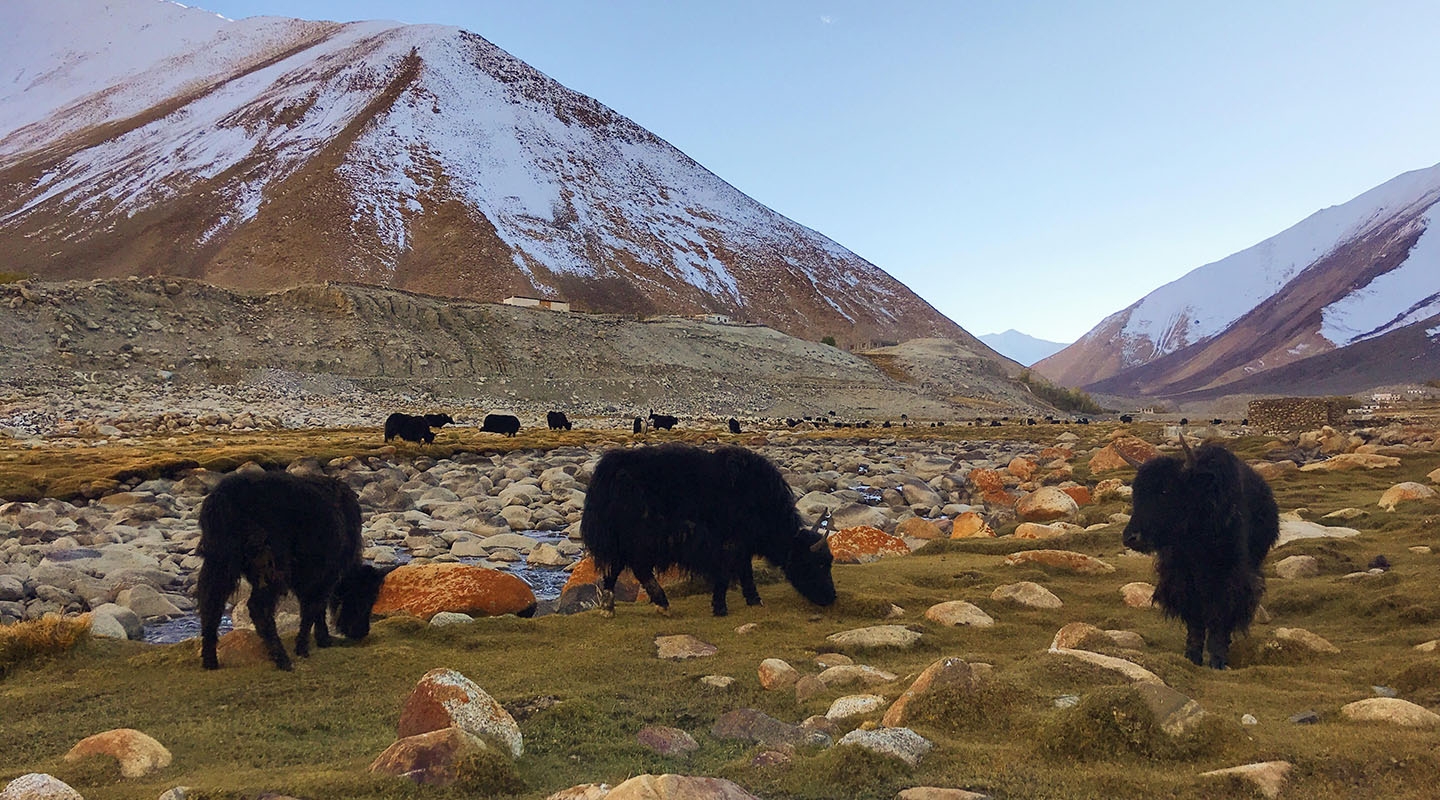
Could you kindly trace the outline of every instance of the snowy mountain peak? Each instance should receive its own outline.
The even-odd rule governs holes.
[[[1440,210],[1440,165],[1401,175],[1343,204],[1318,211],[1290,228],[1246,250],[1198,268],[1109,317],[1072,346],[1036,365],[1050,379],[1117,392],[1159,393],[1210,388],[1385,335],[1440,314],[1440,233],[1432,224]]]
[[[354,281],[489,301],[516,293],[565,298],[588,310],[630,313],[720,313],[816,339],[830,334],[847,344],[928,336],[975,340],[887,274],[837,244],[757,203],[662,140],[593,99],[569,90],[475,34],[445,26],[371,22],[341,24],[277,18],[227,19],[160,0],[23,0],[0,8],[0,30],[29,44],[0,56],[0,77],[10,78],[0,106],[0,255],[20,269],[48,277],[86,277],[166,271],[237,286],[266,287],[321,280]]]

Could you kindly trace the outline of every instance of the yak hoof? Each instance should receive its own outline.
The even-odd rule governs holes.
[[[657,612],[660,616],[669,617],[671,616],[671,612],[668,606],[657,606]]]
[[[218,662],[212,661],[206,661],[202,663],[203,668],[207,670],[218,670],[219,666]]]

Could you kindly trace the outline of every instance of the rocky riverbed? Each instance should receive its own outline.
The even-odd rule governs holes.
[[[463,454],[452,459],[346,458],[322,464],[308,458],[288,465],[292,472],[329,473],[355,489],[364,510],[365,557],[378,565],[456,561],[527,571],[562,571],[582,557],[578,527],[589,477],[601,452],[581,446],[491,455]],[[201,558],[197,553],[199,504],[222,475],[201,469],[175,480],[132,481],[93,501],[74,503],[51,499],[0,506],[0,618],[7,622],[95,610],[119,620],[133,639],[143,635],[136,623],[153,625],[194,612],[193,589]],[[945,532],[954,517],[970,509],[969,470],[1002,467],[1018,456],[1036,454],[1040,447],[1026,442],[952,443],[887,439],[810,442],[797,439],[756,448],[778,464],[798,491],[801,514],[811,523],[829,509],[833,528],[868,525],[891,533],[908,518],[936,520]],[[554,574],[530,573],[531,584],[542,584],[537,596],[544,601],[558,595]]]

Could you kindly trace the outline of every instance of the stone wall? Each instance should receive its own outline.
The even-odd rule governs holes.
[[[1247,414],[1250,426],[1258,430],[1269,433],[1293,432],[1312,429],[1327,425],[1336,425],[1344,420],[1344,410],[1340,402],[1326,398],[1295,397],[1291,398],[1270,398],[1249,401]]]

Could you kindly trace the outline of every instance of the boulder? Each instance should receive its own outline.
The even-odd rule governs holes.
[[[1095,473],[1130,467],[1122,453],[1139,462],[1143,462],[1160,455],[1160,451],[1153,445],[1137,437],[1127,435],[1116,438],[1093,455],[1088,463],[1091,472]]]
[[[1337,654],[1341,652],[1339,648],[1320,636],[1304,629],[1281,627],[1274,630],[1272,635],[1276,641],[1291,643],[1311,652],[1330,654]]]
[[[1106,574],[1116,571],[1113,566],[1097,558],[1071,551],[1055,550],[1032,550],[1013,553],[1005,558],[1003,563],[1009,566],[1027,565],[1034,564],[1068,570],[1082,574]]]
[[[1028,481],[1034,476],[1037,469],[1035,462],[1020,456],[1011,459],[1005,470],[1022,481]]]
[[[1320,572],[1319,560],[1314,557],[1307,555],[1297,555],[1285,558],[1276,563],[1275,572],[1278,577],[1286,579],[1298,579],[1318,576]]]
[[[62,758],[67,762],[73,762],[91,756],[112,756],[118,763],[121,777],[134,779],[146,776],[170,765],[172,756],[168,749],[151,737],[135,729],[120,728],[89,736],[72,747]]]
[[[1325,538],[1349,538],[1360,535],[1359,530],[1343,527],[1327,527],[1314,522],[1299,520],[1281,520],[1279,528],[1279,535],[1276,545],[1278,547],[1300,539]]]
[[[768,747],[828,746],[831,737],[824,733],[785,723],[755,709],[741,708],[722,714],[711,729],[711,733],[716,739],[749,741]]]
[[[799,679],[801,674],[784,660],[773,658],[768,658],[762,661],[758,669],[758,673],[761,686],[767,690],[773,690],[792,687]]]
[[[1037,583],[1027,581],[998,586],[990,595],[991,599],[1013,603],[1027,608],[1048,609],[1059,608],[1063,606],[1063,602],[1049,590]]]
[[[449,786],[459,779],[459,766],[466,758],[490,749],[483,740],[453,726],[401,738],[392,744],[371,763],[368,769],[369,773],[402,777],[424,785]]]
[[[1086,650],[1066,649],[1050,649],[1049,652],[1083,661],[1116,673],[1135,683],[1151,682],[1156,683],[1164,683],[1159,677],[1145,668],[1126,660]]]
[[[1206,713],[1196,701],[1159,682],[1142,682],[1135,685],[1136,691],[1150,709],[1163,732],[1172,736],[1181,736],[1190,732],[1204,719]]]
[[[1091,640],[1095,637],[1108,640],[1108,635],[1098,627],[1088,623],[1080,622],[1073,622],[1063,625],[1053,638],[1049,649],[1085,649],[1080,646],[1087,640]]]
[[[956,516],[953,521],[950,538],[954,539],[967,538],[994,538],[996,534],[987,521],[978,513],[971,511],[966,511]]]
[[[121,627],[124,633],[124,637],[133,640],[141,640],[144,635],[144,624],[139,615],[129,608],[113,603],[105,603],[94,608],[92,612],[92,619],[100,617],[108,617]]]
[[[476,684],[457,671],[437,667],[422,677],[402,707],[397,733],[400,738],[455,727],[482,740],[488,745],[513,759],[523,754],[523,738],[515,721],[504,708]]]
[[[655,725],[650,725],[641,729],[637,734],[637,742],[642,746],[660,755],[670,757],[685,757],[699,749],[698,742],[687,732],[677,728]]]
[[[1300,471],[1304,472],[1321,471],[1346,471],[1360,469],[1377,469],[1398,467],[1401,462],[1399,458],[1374,454],[1346,453],[1333,456],[1323,461],[1311,463],[1300,467]]]
[[[890,523],[890,518],[883,512],[876,508],[867,505],[856,503],[852,503],[834,511],[829,523],[832,529],[839,530],[858,527],[883,528]]]
[[[858,684],[869,687],[893,682],[897,679],[897,675],[866,665],[845,664],[826,668],[816,678],[826,688],[835,688]]]
[[[875,753],[900,759],[912,767],[916,766],[924,755],[934,747],[932,743],[912,730],[903,728],[883,728],[872,730],[857,729],[846,734],[837,744],[859,747]]]
[[[980,501],[990,506],[1011,507],[1015,502],[1015,496],[1009,492],[1005,485],[1005,478],[1001,473],[995,470],[980,468],[974,468],[968,474],[967,480],[972,487],[972,494]]]
[[[604,796],[605,800],[760,800],[731,781],[719,778],[685,776],[670,774],[657,775],[645,774],[631,778],[616,786]]]
[[[943,534],[934,523],[921,517],[909,517],[898,523],[895,532],[897,537],[927,540],[943,538]]]
[[[1070,533],[1072,529],[1056,525],[1050,525],[1032,522],[1021,522],[1014,531],[1014,538],[1021,539],[1036,540],[1058,538]]]
[[[893,728],[905,725],[913,716],[915,711],[929,694],[936,691],[970,691],[976,684],[976,677],[970,665],[958,657],[946,657],[931,663],[887,710],[881,721],[882,725]]]
[[[1270,761],[1202,772],[1199,776],[1203,778],[1238,778],[1253,784],[1266,799],[1273,800],[1278,797],[1293,766],[1287,761]]]
[[[844,631],[827,636],[827,642],[839,647],[862,648],[872,648],[889,647],[905,649],[911,647],[921,638],[921,634],[899,625],[878,625]]]
[[[534,593],[525,581],[509,573],[477,566],[455,563],[430,563],[403,565],[387,575],[373,611],[379,615],[405,611],[427,620],[437,612],[448,611],[477,616],[496,616],[506,614],[528,616],[534,613],[537,603]]]
[[[896,796],[895,800],[991,800],[991,795],[961,789],[937,787],[912,787],[900,791]]]
[[[1126,606],[1134,608],[1147,608],[1153,606],[1153,596],[1155,589],[1153,585],[1143,582],[1130,582],[1121,587],[1123,601]]]
[[[26,773],[9,782],[0,792],[0,800],[83,800],[83,796],[67,784],[51,775],[43,773]]]
[[[829,547],[836,563],[869,563],[888,556],[907,555],[911,552],[902,539],[871,526],[859,526],[840,529],[829,537]]]
[[[951,626],[990,627],[995,624],[994,619],[976,606],[965,601],[956,600],[939,603],[932,606],[925,611],[925,618],[942,625]]]
[[[1383,493],[1377,505],[1387,511],[1394,511],[1397,505],[1403,502],[1435,498],[1438,494],[1435,490],[1423,484],[1407,481],[1392,486]]]
[[[841,720],[872,713],[885,707],[885,699],[877,695],[864,694],[866,695],[847,695],[834,700],[825,715],[827,719],[836,720]]]
[[[1043,522],[1052,520],[1073,518],[1079,510],[1075,499],[1058,488],[1045,486],[1021,498],[1016,504],[1016,512],[1024,522]]]
[[[1358,721],[1383,722],[1405,727],[1420,727],[1431,728],[1440,725],[1440,715],[1414,703],[1399,698],[1375,697],[1347,704],[1341,707],[1340,711],[1346,718]]]
[[[657,636],[654,641],[657,652],[657,658],[665,660],[683,660],[712,656],[719,652],[717,647],[689,634],[679,634]]]

